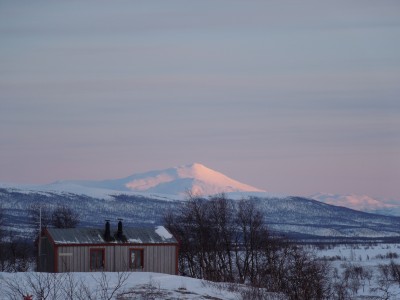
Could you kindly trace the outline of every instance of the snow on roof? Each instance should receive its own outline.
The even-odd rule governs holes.
[[[155,230],[156,233],[163,239],[171,239],[173,236],[172,235],[165,227],[161,226],[157,226]]]
[[[48,228],[47,231],[56,244],[95,244],[124,243],[120,241],[105,242],[104,238],[104,229],[82,228],[70,228],[66,229],[52,228]],[[126,243],[143,244],[158,244],[177,243],[177,241],[164,226],[156,226],[158,227],[136,228],[124,228],[123,233],[127,239]],[[113,235],[113,231],[110,233]]]

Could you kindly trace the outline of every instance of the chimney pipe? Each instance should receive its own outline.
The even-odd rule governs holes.
[[[127,242],[127,238],[123,233],[123,229],[122,220],[124,220],[120,218],[117,220],[119,220],[116,234],[113,236],[117,239],[116,240],[123,242]]]
[[[123,234],[123,232],[122,219],[117,219],[119,220],[118,225],[117,234],[119,238],[121,238]]]
[[[111,234],[110,227],[110,223],[109,221],[111,220],[104,220],[106,221],[105,228],[104,238],[107,242],[111,241]]]

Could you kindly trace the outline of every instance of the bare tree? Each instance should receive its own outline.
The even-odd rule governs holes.
[[[180,248],[179,267],[181,272],[193,277],[216,281],[245,283],[255,287],[278,293],[283,293],[290,299],[325,299],[330,292],[329,273],[329,266],[325,262],[320,262],[310,255],[281,238],[271,236],[264,222],[264,216],[257,207],[257,202],[253,199],[235,202],[228,200],[223,194],[207,199],[193,197],[189,199],[178,213],[168,213],[165,219],[165,225],[177,238],[180,242]]]
[[[79,222],[79,215],[74,210],[69,207],[63,205],[59,205],[52,211],[51,218],[51,225],[57,228],[75,228]]]
[[[236,236],[235,244],[241,247],[235,251],[236,257],[236,264],[239,275],[240,282],[245,282],[249,280],[252,284],[257,285],[259,279],[257,278],[260,273],[261,269],[265,265],[262,265],[263,257],[262,257],[264,250],[268,249],[269,239],[269,233],[264,223],[261,211],[257,209],[253,201],[249,200],[242,200],[238,203],[236,220],[236,224],[239,231]]]
[[[71,208],[65,205],[59,205],[54,208],[47,204],[41,203],[35,203],[31,205],[29,212],[31,220],[31,223],[36,227],[36,236],[39,231],[39,223],[42,229],[52,226],[56,228],[75,228],[79,222],[79,214]]]
[[[327,262],[319,261],[309,254],[298,248],[294,247],[290,254],[289,259],[287,262],[284,293],[291,299],[316,299],[326,299],[326,295],[331,293],[330,277],[329,279],[330,268]]]
[[[226,199],[224,195],[219,195],[206,200],[198,197],[191,197],[177,214],[169,213],[165,218],[166,227],[173,232],[180,242],[180,251],[179,264],[181,273],[189,275],[193,277],[217,281],[225,281],[229,282],[234,281],[235,268],[234,255],[235,246],[234,241],[235,239],[234,206],[232,202]]]
[[[214,248],[215,254],[215,266],[216,268],[215,275],[218,281],[223,281],[230,282],[234,281],[235,274],[234,257],[234,250],[235,245],[232,243],[235,239],[235,235],[236,227],[234,221],[234,206],[232,202],[226,199],[225,195],[223,194],[210,198],[207,203],[208,209],[208,218],[212,226],[210,238]]]

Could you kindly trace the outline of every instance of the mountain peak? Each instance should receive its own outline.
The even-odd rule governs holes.
[[[186,191],[190,191],[195,194],[205,195],[209,195],[221,193],[232,192],[265,192],[265,191],[232,179],[221,173],[207,167],[200,163],[191,163],[193,164],[184,165],[176,168],[178,177],[177,180],[181,180],[190,181],[190,186],[186,186],[185,189]]]
[[[176,166],[177,171],[182,173],[183,176],[185,173],[185,171],[188,175],[193,176],[200,175],[205,173],[214,172],[212,169],[208,168],[202,164],[198,163],[194,163],[190,164],[184,165],[177,167]]]
[[[233,192],[265,192],[265,191],[232,179],[221,173],[213,170],[199,163],[194,163],[183,165],[176,167],[163,170],[153,171],[131,175],[125,178],[111,180],[97,181],[74,181],[75,184],[92,187],[122,191],[145,192],[176,195],[185,195],[188,191],[194,194],[202,196]]]
[[[178,173],[179,177],[184,178],[190,178],[210,181],[214,180],[218,180],[222,177],[227,177],[221,173],[220,173],[209,168],[199,163],[194,163],[186,165],[180,166],[176,168]]]

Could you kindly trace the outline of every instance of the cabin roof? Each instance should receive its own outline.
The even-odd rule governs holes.
[[[177,243],[177,241],[165,227],[161,226],[156,227],[136,228],[124,228],[123,233],[127,241],[123,241],[116,239],[112,241],[108,242],[104,239],[104,229],[95,228],[70,228],[66,229],[52,228],[47,228],[48,233],[56,244],[104,244],[121,243],[144,244],[166,244]],[[111,231],[111,235],[115,234]]]

